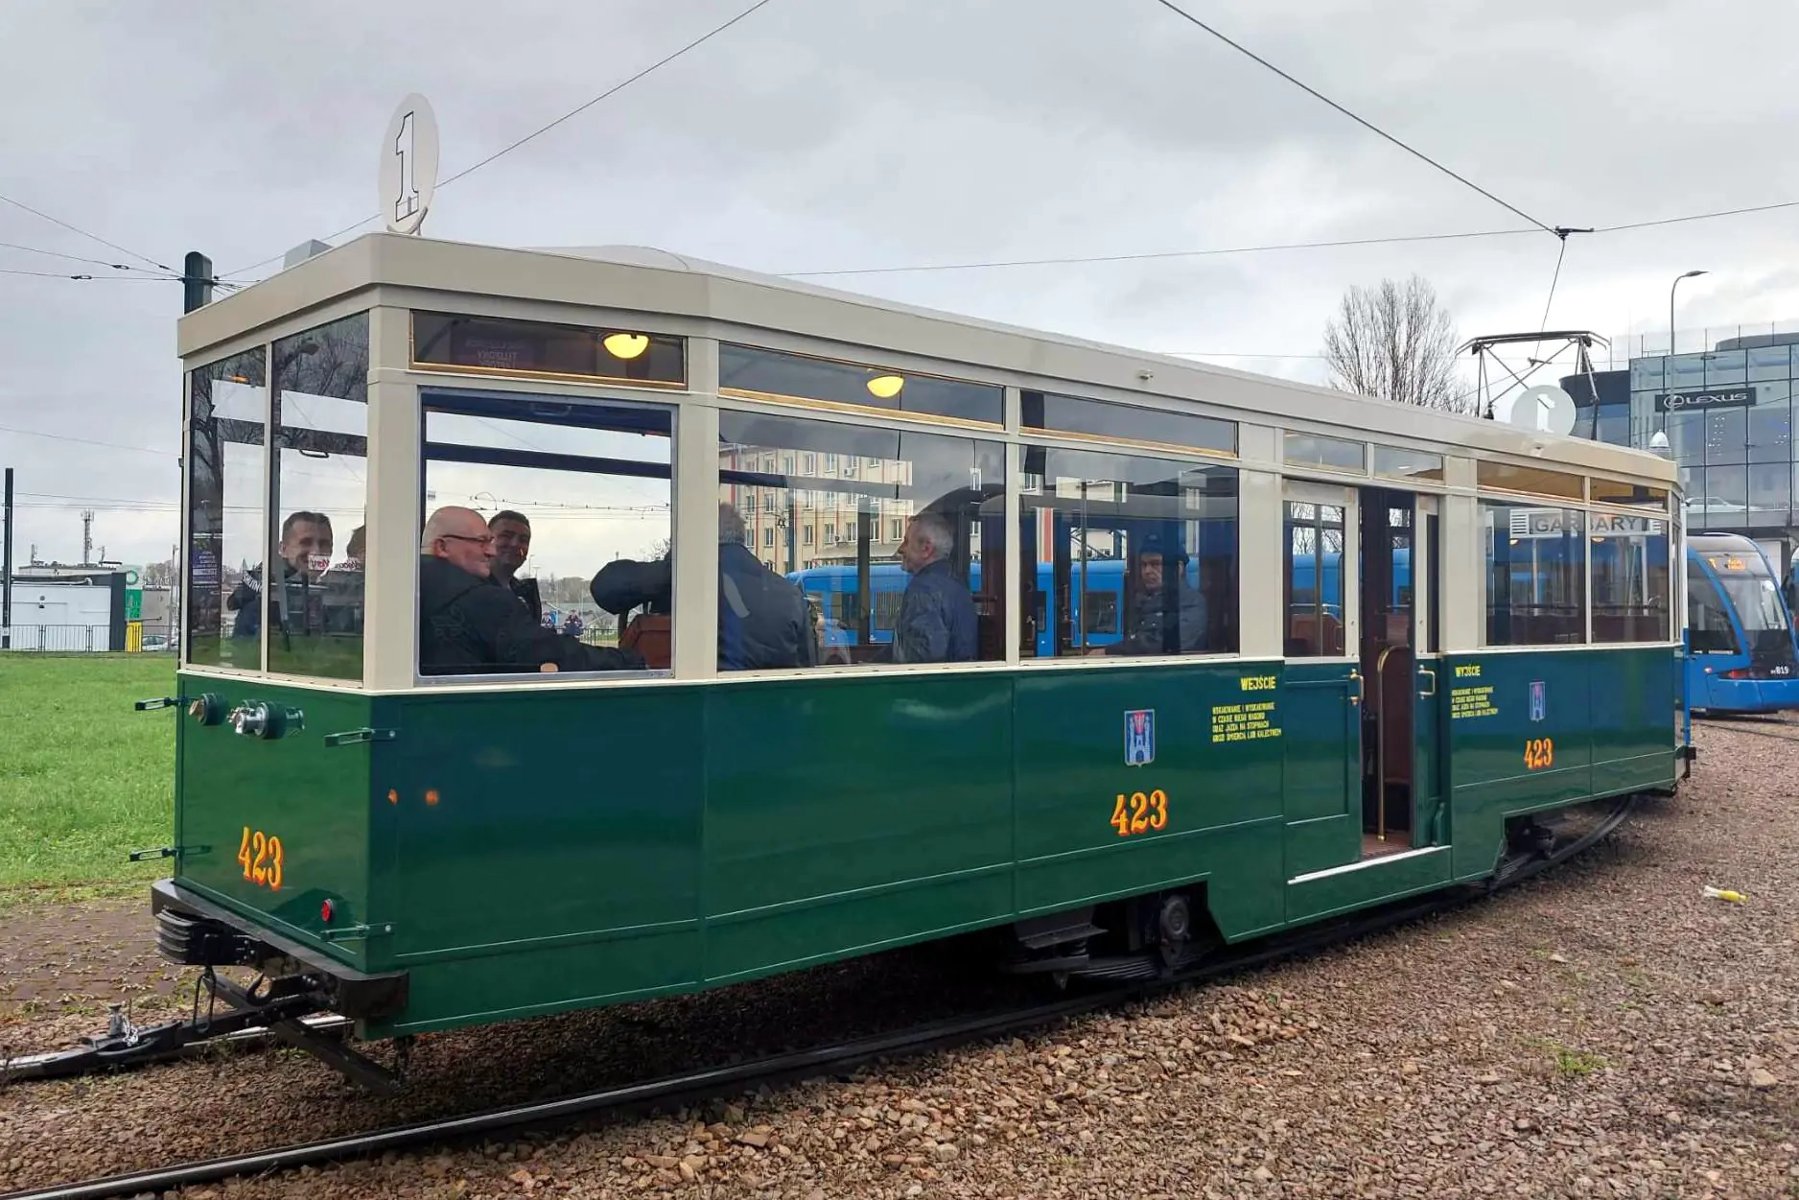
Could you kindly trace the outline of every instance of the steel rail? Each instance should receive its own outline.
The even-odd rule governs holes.
[[[739,1092],[752,1085],[799,1080],[881,1059],[917,1054],[1029,1030],[1147,996],[1187,986],[1350,940],[1455,908],[1508,887],[1575,856],[1614,830],[1634,809],[1638,796],[1623,797],[1586,835],[1549,855],[1531,855],[1509,870],[1504,862],[1487,883],[1464,885],[1310,927],[1208,960],[1171,977],[1117,984],[1038,1005],[929,1023],[905,1030],[551,1100],[531,1102],[313,1142],[0,1195],[0,1200],[95,1200],[160,1192],[242,1176],[251,1176],[511,1130],[545,1127],[604,1112],[621,1112]]]

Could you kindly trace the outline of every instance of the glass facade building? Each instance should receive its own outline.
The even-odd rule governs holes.
[[[1567,376],[1559,384],[1577,403],[1576,435],[1663,453],[1677,464],[1688,503],[1690,532],[1741,533],[1761,543],[1780,573],[1786,571],[1799,538],[1799,469],[1793,434],[1793,399],[1799,375],[1799,334],[1783,333],[1725,339],[1706,351],[1629,359],[1628,369]],[[1666,437],[1666,449],[1659,448],[1657,433]]]

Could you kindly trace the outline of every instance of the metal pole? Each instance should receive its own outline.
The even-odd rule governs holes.
[[[4,505],[5,523],[3,556],[0,560],[0,649],[10,649],[11,643],[13,549],[15,518],[14,493],[14,468],[6,467],[4,473]]]
[[[1708,273],[1704,270],[1691,270],[1675,278],[1671,285],[1669,310],[1670,314],[1670,345],[1668,351],[1668,356],[1673,356],[1675,352],[1675,294],[1679,282],[1684,279],[1694,277]]]

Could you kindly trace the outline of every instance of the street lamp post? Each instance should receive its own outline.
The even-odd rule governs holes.
[[[1670,289],[1670,345],[1668,353],[1671,357],[1675,352],[1675,294],[1678,284],[1681,280],[1707,274],[1706,270],[1691,270],[1675,278]]]

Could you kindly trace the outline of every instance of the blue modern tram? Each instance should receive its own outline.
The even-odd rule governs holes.
[[[1766,713],[1799,707],[1799,650],[1787,601],[1765,556],[1755,541],[1740,535],[1698,534],[1689,536],[1687,555],[1688,621],[1685,689],[1693,712],[1724,713]]]

